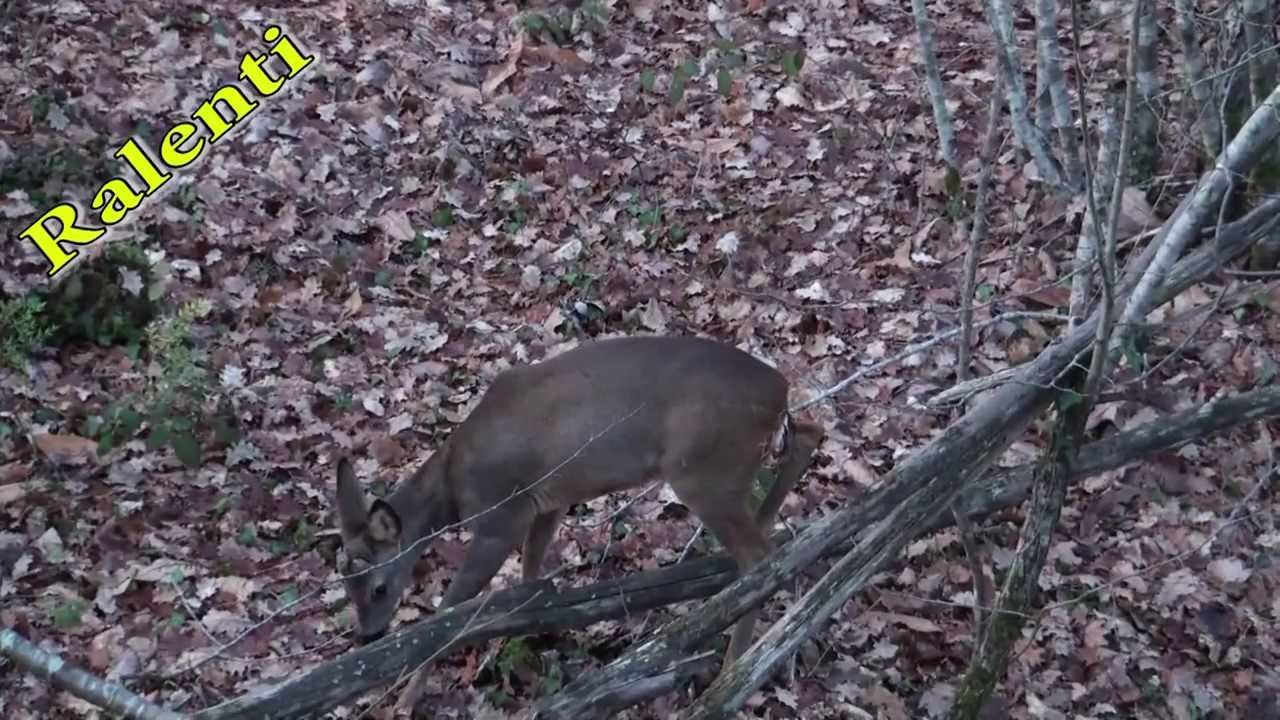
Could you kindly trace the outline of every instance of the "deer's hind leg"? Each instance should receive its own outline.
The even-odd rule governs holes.
[[[539,514],[534,518],[526,537],[522,554],[522,578],[525,583],[532,582],[538,579],[543,565],[546,551],[557,530],[560,523],[568,508],[561,507],[554,510]]]
[[[743,502],[727,501],[723,508],[695,510],[706,526],[725,547],[734,560],[740,574],[748,571],[770,554],[773,545],[756,522],[743,497]],[[754,630],[760,611],[758,607],[742,615],[734,626],[724,658],[722,670],[733,662],[750,646]]]
[[[740,575],[752,568],[772,551],[772,545],[749,506],[755,473],[758,468],[758,456],[736,451],[733,447],[721,444],[714,449],[704,448],[696,463],[685,465],[682,473],[671,479],[672,488],[680,499],[725,548],[734,560]],[[741,616],[734,627],[724,661],[724,667],[733,662],[750,644],[760,608],[754,608]],[[667,467],[679,468],[681,464],[675,463]]]
[[[775,481],[756,513],[757,523],[766,534],[770,531],[778,511],[810,463],[813,454],[824,438],[825,432],[821,425],[808,421],[789,418],[790,427],[783,452],[777,463]]]

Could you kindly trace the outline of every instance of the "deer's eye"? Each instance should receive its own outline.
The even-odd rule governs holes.
[[[385,583],[374,586],[373,592],[373,597],[377,599],[381,599],[385,597],[387,593],[387,588]]]

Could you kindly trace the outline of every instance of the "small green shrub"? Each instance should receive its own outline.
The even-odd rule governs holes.
[[[148,431],[146,439],[148,449],[170,446],[182,462],[193,467],[199,465],[201,457],[201,439],[211,432],[218,441],[230,444],[238,438],[228,399],[222,396],[204,364],[205,357],[192,340],[192,324],[210,313],[211,306],[206,300],[197,300],[183,306],[176,315],[155,321],[146,328],[146,341],[152,362],[159,366],[160,372],[140,394],[132,394],[107,407],[98,432],[98,451],[101,456],[131,438],[146,424]]]
[[[134,243],[110,243],[102,256],[68,271],[71,275],[47,291],[46,306],[50,324],[58,329],[52,340],[59,345],[82,341],[95,343],[103,347],[119,345],[133,346],[134,355],[143,337],[145,327],[156,315],[156,300],[161,290],[154,282],[154,273],[142,248]]]
[[[26,357],[37,348],[45,344],[56,329],[43,312],[45,304],[41,298],[34,296],[29,296],[0,302],[0,362],[16,370],[22,370]]]

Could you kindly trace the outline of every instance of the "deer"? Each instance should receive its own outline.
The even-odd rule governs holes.
[[[384,498],[367,503],[348,457],[337,461],[336,525],[321,551],[344,577],[345,594],[355,609],[358,644],[367,644],[385,635],[428,538],[464,522],[472,532],[467,554],[444,594],[442,609],[463,603],[484,591],[510,554],[522,543],[522,583],[537,582],[548,547],[569,507],[607,494],[663,481],[725,548],[741,574],[773,552],[769,531],[786,497],[806,469],[825,432],[817,423],[793,417],[788,410],[789,383],[781,372],[748,353],[716,340],[691,336],[625,336],[591,341],[541,362],[515,366],[499,374],[469,414],[414,474]],[[759,612],[759,608],[742,616],[733,627],[721,672],[749,647]],[[776,461],[776,479],[754,514],[749,507],[757,469],[770,458]]]

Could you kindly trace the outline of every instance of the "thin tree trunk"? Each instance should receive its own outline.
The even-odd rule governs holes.
[[[1217,157],[1224,143],[1223,132],[1218,111],[1219,103],[1213,91],[1213,84],[1208,80],[1205,61],[1191,0],[1175,0],[1176,19],[1187,84],[1197,110],[1204,154],[1210,160]]]
[[[1058,419],[1050,446],[1037,470],[1029,511],[1021,529],[1017,548],[997,601],[974,658],[959,686],[950,716],[951,720],[977,720],[1003,674],[1014,644],[1019,637],[1027,615],[1032,609],[1040,575],[1057,528],[1069,478],[1073,473],[1090,406],[1081,391],[1085,383],[1085,373],[1076,370],[1056,400]]]
[[[1058,41],[1057,26],[1057,0],[1037,0],[1037,70],[1043,69],[1052,105],[1053,123],[1057,130],[1067,175],[1066,180],[1072,188],[1081,188],[1084,174],[1080,145]]]

